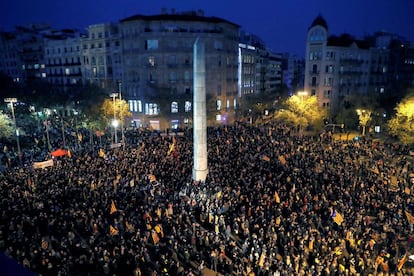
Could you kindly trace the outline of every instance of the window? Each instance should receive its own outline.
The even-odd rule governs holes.
[[[70,75],[70,69],[69,68],[65,68],[65,75]]]
[[[309,60],[320,60],[321,54],[320,52],[310,52],[309,55]]]
[[[335,52],[331,51],[327,51],[326,54],[326,60],[335,60]]]
[[[334,72],[334,68],[333,65],[327,65],[325,69],[325,73],[333,73]]]
[[[316,77],[312,77],[312,81],[311,84],[312,86],[316,86],[317,85],[317,81]]]
[[[128,101],[129,107],[129,111],[133,112],[137,112],[141,113],[142,111],[142,102],[139,100],[130,100]]]
[[[169,75],[169,80],[171,83],[175,83],[177,80],[176,73],[175,71],[171,71]]]
[[[171,105],[171,113],[178,113],[178,102],[172,102]]]
[[[237,99],[235,98],[234,97],[233,104],[234,109],[237,109]]]
[[[157,104],[155,103],[146,103],[145,106],[145,114],[148,115],[158,115],[159,113],[159,109]]]
[[[313,64],[312,67],[312,74],[316,74],[317,72],[317,64]]]
[[[222,92],[222,90],[221,85],[218,85],[217,90],[217,96],[221,96]]]
[[[191,74],[190,76],[190,71],[185,71],[184,74],[184,81],[187,82],[185,83],[190,82],[191,79],[190,78]]]
[[[324,93],[324,98],[330,98],[331,92],[331,90],[325,90]]]
[[[221,100],[217,100],[216,104],[217,106],[217,110],[221,110],[222,106],[222,104]]]
[[[333,84],[333,78],[329,77],[325,77],[324,80],[324,86],[332,86]]]
[[[155,65],[155,57],[153,56],[149,56],[148,61],[149,66],[154,67]]]
[[[185,101],[185,112],[191,112],[192,108],[192,103],[189,101]]]
[[[148,50],[153,50],[158,49],[158,40],[146,40],[145,43],[145,49]]]

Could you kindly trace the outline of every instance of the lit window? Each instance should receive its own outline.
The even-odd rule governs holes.
[[[217,100],[217,110],[221,110],[222,106],[222,104],[221,100]]]
[[[191,112],[192,106],[191,102],[189,101],[185,101],[185,112]]]
[[[221,114],[217,114],[216,117],[216,121],[221,121]]]
[[[146,40],[145,43],[145,49],[148,50],[153,50],[158,49],[158,40]]]
[[[158,115],[159,111],[158,109],[158,105],[155,103],[146,103],[145,106],[145,114],[148,115]]]
[[[178,103],[176,102],[172,102],[171,105],[171,113],[178,113]]]
[[[69,68],[65,68],[65,75],[70,75],[70,69]]]
[[[237,107],[237,100],[236,97],[233,101],[233,106],[235,110]]]
[[[155,57],[153,56],[149,56],[148,61],[149,65],[152,67],[156,66],[155,65]]]

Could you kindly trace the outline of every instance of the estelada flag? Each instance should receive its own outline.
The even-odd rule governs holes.
[[[110,235],[113,236],[118,234],[120,232],[118,230],[111,225],[110,226]]]
[[[151,231],[153,232],[151,233],[154,244],[158,244],[159,240],[160,240],[158,235],[155,231]]]
[[[414,216],[412,215],[407,211],[405,211],[406,216],[408,220],[411,224],[414,224]]]
[[[113,200],[112,200],[111,204],[110,213],[111,214],[115,213],[117,210],[117,209]]]
[[[398,268],[398,271],[400,271],[405,263],[406,261],[407,263],[408,257],[406,253],[403,258],[399,261],[397,268]]]
[[[156,181],[156,179],[155,175],[151,174],[148,175],[150,182],[152,182]]]
[[[277,192],[275,192],[274,196],[275,202],[279,204],[280,202],[280,198]]]
[[[105,157],[105,153],[102,148],[101,150],[100,148],[99,152],[99,156],[103,158]]]
[[[279,161],[280,161],[282,165],[286,165],[286,160],[284,156],[282,155],[279,156]]]
[[[332,212],[332,217],[335,223],[338,223],[336,224],[341,225],[341,223],[342,223],[344,219],[342,215],[343,214],[341,214],[336,210],[334,210],[333,214]]]
[[[134,230],[134,228],[132,224],[128,223],[128,221],[125,221],[125,226],[128,232],[133,232]]]
[[[268,162],[270,161],[270,157],[266,156],[268,155],[263,155],[261,159]]]

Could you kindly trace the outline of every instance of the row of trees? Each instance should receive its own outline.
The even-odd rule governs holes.
[[[125,125],[125,119],[132,116],[125,100],[109,97],[110,92],[95,86],[81,86],[73,87],[63,93],[51,85],[43,82],[33,82],[25,86],[19,86],[4,75],[0,75],[0,98],[16,97],[22,102],[35,106],[37,111],[41,107],[56,108],[69,106],[80,112],[79,123],[90,129],[101,130],[111,125],[111,121],[115,118]],[[349,101],[330,123],[343,125],[349,130],[355,130],[360,126],[364,135],[365,129],[371,125],[381,125],[383,130],[396,137],[404,144],[414,144],[414,89],[404,97],[395,107],[394,114],[391,118],[384,118],[385,111],[378,102],[376,97],[356,96]],[[321,131],[328,116],[325,109],[318,106],[316,96],[305,96],[295,95],[288,97],[267,94],[243,97],[241,101],[241,108],[237,110],[237,118],[251,116],[255,113],[263,115],[265,110],[271,110],[276,112],[270,112],[266,119],[285,124],[293,127],[297,127],[300,134],[306,129]],[[9,116],[2,114],[0,118],[0,137],[13,137],[13,125]],[[164,112],[169,110],[171,92],[166,91],[161,99],[154,98],[152,102],[159,102],[160,107],[163,111],[160,115],[165,116]],[[21,110],[16,110],[16,115],[31,117],[26,104]],[[214,99],[210,99],[207,108],[213,115],[216,108]],[[183,95],[190,101],[191,95]]]

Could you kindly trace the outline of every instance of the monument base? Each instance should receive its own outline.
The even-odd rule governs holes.
[[[206,179],[208,173],[208,169],[202,170],[197,170],[193,168],[192,179],[195,181],[200,181],[204,182]]]

